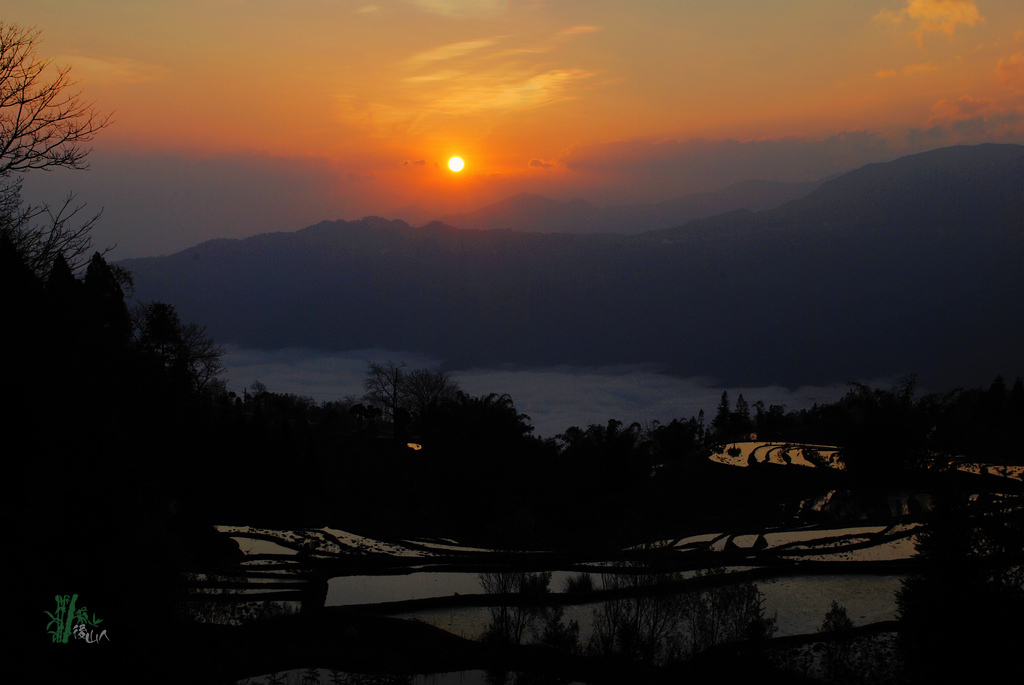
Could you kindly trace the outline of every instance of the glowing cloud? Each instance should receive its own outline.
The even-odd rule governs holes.
[[[420,102],[420,112],[427,113],[463,115],[483,112],[510,111],[536,108],[571,98],[570,90],[573,85],[591,76],[589,72],[573,69],[557,69],[536,73],[529,70],[513,71],[498,69],[474,74],[466,74],[455,82],[430,94],[428,102]]]
[[[1024,53],[1017,53],[1005,59],[1000,59],[996,67],[996,73],[997,77],[1002,84],[1014,89],[1024,91]]]
[[[943,99],[934,104],[932,108],[934,114],[927,122],[928,127],[947,127],[957,139],[978,140],[1002,139],[1016,141],[1024,134],[1024,105],[988,98],[965,95],[955,100]]]
[[[573,35],[594,33],[600,31],[601,27],[594,26],[580,25],[567,28],[559,32],[562,35]]]
[[[952,34],[957,24],[973,26],[981,22],[983,18],[973,0],[911,0],[906,11],[910,17],[920,22],[920,29],[926,31],[937,31]]]
[[[979,118],[993,111],[996,103],[990,98],[976,98],[965,95],[954,101],[943,99],[937,102],[932,108],[934,116],[928,121],[928,125],[935,125],[946,124]]]
[[[898,25],[908,18],[917,24],[911,34],[917,41],[918,45],[922,47],[924,34],[938,32],[952,35],[959,24],[971,27],[985,21],[973,0],[908,0],[907,7],[897,12],[883,10],[874,16],[876,20]]]
[[[404,83],[425,83],[449,81],[462,76],[464,72],[456,70],[444,70],[436,72],[403,78]]]

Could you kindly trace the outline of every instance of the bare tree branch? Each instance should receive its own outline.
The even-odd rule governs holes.
[[[183,343],[187,353],[187,367],[196,389],[201,393],[225,370],[221,360],[224,354],[224,348],[216,343],[213,338],[207,335],[207,328],[191,322],[181,332]]]
[[[73,222],[86,206],[75,202],[76,195],[70,193],[58,208],[45,203],[39,206],[22,204],[20,195],[21,183],[20,179],[12,183],[0,185],[0,236],[6,237],[22,257],[24,263],[38,275],[44,278],[57,255],[63,255],[72,271],[76,271],[85,264],[92,250],[91,231],[103,212],[99,212],[77,224]],[[113,248],[109,246],[99,252],[104,255]]]
[[[80,92],[71,90],[77,83],[70,78],[70,66],[53,67],[54,74],[51,80],[45,80],[46,72],[53,66],[52,61],[35,56],[40,33],[37,29],[24,29],[17,25],[0,22],[0,176],[8,176],[15,172],[56,167],[79,169],[87,168],[86,158],[91,150],[83,145],[92,140],[96,134],[111,122],[110,115],[101,115],[95,111],[92,103],[83,101]]]
[[[70,194],[61,205],[22,205],[22,180],[16,174],[33,170],[58,168],[85,169],[90,148],[84,145],[111,122],[110,116],[97,114],[91,103],[83,101],[70,76],[70,67],[54,67],[51,60],[37,58],[36,51],[40,31],[0,21],[0,237],[10,241],[29,267],[40,276],[46,276],[55,258],[61,254],[73,271],[81,267],[92,247],[90,233],[100,213],[77,225],[71,223],[84,207]]]
[[[170,374],[181,374],[196,392],[202,393],[212,385],[224,370],[221,359],[225,350],[208,336],[206,327],[194,323],[183,324],[173,306],[159,301],[138,305],[130,312],[136,343],[141,350],[154,356]]]
[[[404,381],[404,398],[407,409],[413,414],[422,415],[430,405],[439,405],[455,399],[460,389],[458,382],[447,373],[439,369],[415,369],[405,374]]]
[[[368,362],[367,376],[364,380],[365,398],[366,400],[383,408],[386,416],[394,422],[396,415],[396,410],[400,408],[405,398],[404,384],[406,363],[397,363],[390,360],[383,363]]]

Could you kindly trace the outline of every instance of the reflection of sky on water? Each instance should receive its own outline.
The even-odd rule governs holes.
[[[885,543],[857,549],[841,549],[831,552],[824,552],[817,554],[809,554],[793,555],[792,558],[803,560],[818,561],[862,562],[875,561],[889,561],[899,559],[908,559],[917,555],[916,540],[914,536],[891,540]]]
[[[332,577],[328,583],[328,593],[325,606],[338,606],[442,597],[456,595],[484,594],[477,572],[442,572],[424,572],[401,575],[357,575]],[[549,587],[551,592],[562,592],[568,578],[577,574],[571,572],[553,571]]]
[[[253,678],[239,682],[245,685],[270,685],[273,681],[285,685],[308,685],[312,683],[326,684],[338,682],[362,682],[358,674],[354,675],[323,669],[300,669]],[[372,682],[386,685],[393,682],[403,685],[488,685],[493,682],[484,670],[471,670],[467,671],[416,675],[407,680],[402,676],[375,676]],[[565,685],[585,685],[574,681]],[[319,678],[314,681],[311,677],[314,672]]]
[[[778,624],[777,636],[814,633],[820,626],[833,600],[846,607],[849,617],[857,626],[896,618],[895,595],[900,586],[900,577],[889,575],[853,575],[802,576],[764,580],[756,583],[763,595],[766,616],[777,616]],[[478,639],[483,633],[491,619],[487,607],[454,607],[395,614],[399,617],[416,619],[469,639]],[[585,645],[592,633],[594,612],[601,603],[564,606],[564,623],[575,619],[580,625],[580,642]]]
[[[418,620],[467,639],[476,640],[482,636],[491,621],[490,609],[486,607],[461,607],[444,609],[424,610],[394,615],[400,618]],[[601,605],[597,604],[564,605],[563,624],[567,624],[571,621],[576,621],[580,627],[580,642],[583,646],[588,642],[593,631],[593,623],[594,611]],[[535,627],[538,631],[543,630],[543,617],[537,621]],[[533,635],[527,634],[527,642],[533,641]]]
[[[240,550],[247,555],[297,555],[296,550],[285,547],[277,543],[268,540],[245,537],[232,537],[239,545]]]
[[[833,576],[803,576],[759,581],[757,585],[764,596],[766,613],[771,616],[778,612],[778,636],[812,633],[820,626],[833,600],[846,607],[849,618],[857,626],[896,618],[895,595],[900,586],[901,577],[886,575],[837,575]]]
[[[868,561],[907,559],[916,555],[916,535],[907,535],[921,526],[920,522],[910,521],[902,524],[821,528],[816,526],[791,530],[700,534],[679,540],[669,539],[660,541],[653,546],[673,549],[679,555],[696,548],[720,552],[731,546],[741,549],[755,549],[759,540],[764,542],[764,551],[777,551],[786,557],[809,560]],[[318,543],[317,552],[328,556],[346,553],[351,550],[389,554],[397,558],[408,556],[411,551],[404,546],[380,541],[335,529],[279,530],[218,526],[219,531],[231,536],[246,555],[296,555],[295,546],[306,547],[312,538]],[[401,575],[341,576],[333,579],[340,597],[358,593],[342,589],[361,583],[364,589],[382,588],[365,596],[374,597],[387,595],[389,599],[366,599],[362,603],[465,594],[480,591],[476,573],[447,572],[438,564],[425,564],[409,568],[417,572]],[[419,541],[407,544],[424,546],[431,551],[415,551],[416,555],[424,556],[435,551],[467,551],[485,553],[491,550],[459,546],[453,539],[445,542]],[[555,570],[552,575],[550,591],[561,592],[572,573]],[[332,549],[325,551],[322,537],[326,533],[339,541]],[[287,547],[269,540],[247,536],[255,533],[279,538]]]
[[[477,594],[482,592],[477,573],[445,572],[432,573],[428,572],[403,575],[370,575],[334,577],[329,580],[326,606],[335,606],[408,600],[450,596],[456,594]]]
[[[411,685],[488,685],[493,682],[484,671],[478,670],[455,673],[451,673],[420,675],[413,678]],[[585,684],[574,681],[565,685],[583,685]],[[516,682],[511,680],[508,682]]]
[[[788,458],[789,464],[811,468],[817,466],[803,456],[804,449],[811,449],[818,452],[818,456],[824,463],[837,468],[842,465],[836,463],[838,451],[834,446],[795,443],[740,441],[728,443],[728,448],[720,454],[712,454],[709,458],[713,461],[733,466],[748,467],[751,456],[759,463],[786,464]],[[728,450],[734,450],[731,455]]]

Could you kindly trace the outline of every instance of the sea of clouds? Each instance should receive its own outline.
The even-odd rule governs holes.
[[[846,393],[850,385],[807,386],[791,389],[778,386],[758,387],[724,387],[711,378],[682,378],[662,373],[655,367],[640,365],[590,368],[564,366],[522,369],[468,369],[450,371],[463,390],[474,396],[494,393],[511,395],[518,410],[530,417],[537,436],[551,439],[569,427],[606,424],[609,419],[646,424],[695,417],[702,408],[709,423],[725,390],[733,404],[741,393],[751,406],[760,399],[766,405],[782,405],[789,411],[834,401]],[[308,396],[322,402],[362,397],[368,362],[406,362],[409,368],[438,368],[441,362],[420,353],[374,349],[332,353],[296,348],[268,351],[226,345],[224,360],[228,389],[240,394],[257,379],[273,392]],[[894,379],[877,379],[867,384],[888,389],[894,384]]]

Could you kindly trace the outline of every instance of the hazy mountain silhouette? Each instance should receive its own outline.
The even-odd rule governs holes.
[[[581,199],[563,202],[528,193],[522,193],[471,212],[440,217],[439,222],[460,228],[485,230],[506,229],[525,231],[573,233],[634,233],[677,226],[692,220],[716,215],[739,209],[760,210],[769,209],[806,195],[818,186],[820,182],[792,183],[752,180],[734,184],[715,192],[693,194],[654,204],[638,204],[597,207]]]
[[[294,233],[265,234],[242,240],[214,240],[170,256],[122,262],[136,274],[137,298],[170,301],[186,319],[206,323],[218,341],[267,348],[302,346],[340,350],[379,346],[428,352],[454,365],[659,363],[679,374],[713,376],[731,384],[801,384],[917,373],[924,383],[963,383],[982,378],[1023,373],[1019,347],[1024,322],[1024,146],[984,145],[938,150],[861,168],[825,183],[805,197],[762,212],[741,210],[667,229],[634,235],[586,235],[460,230],[437,222],[420,228],[379,218],[321,223]]]

